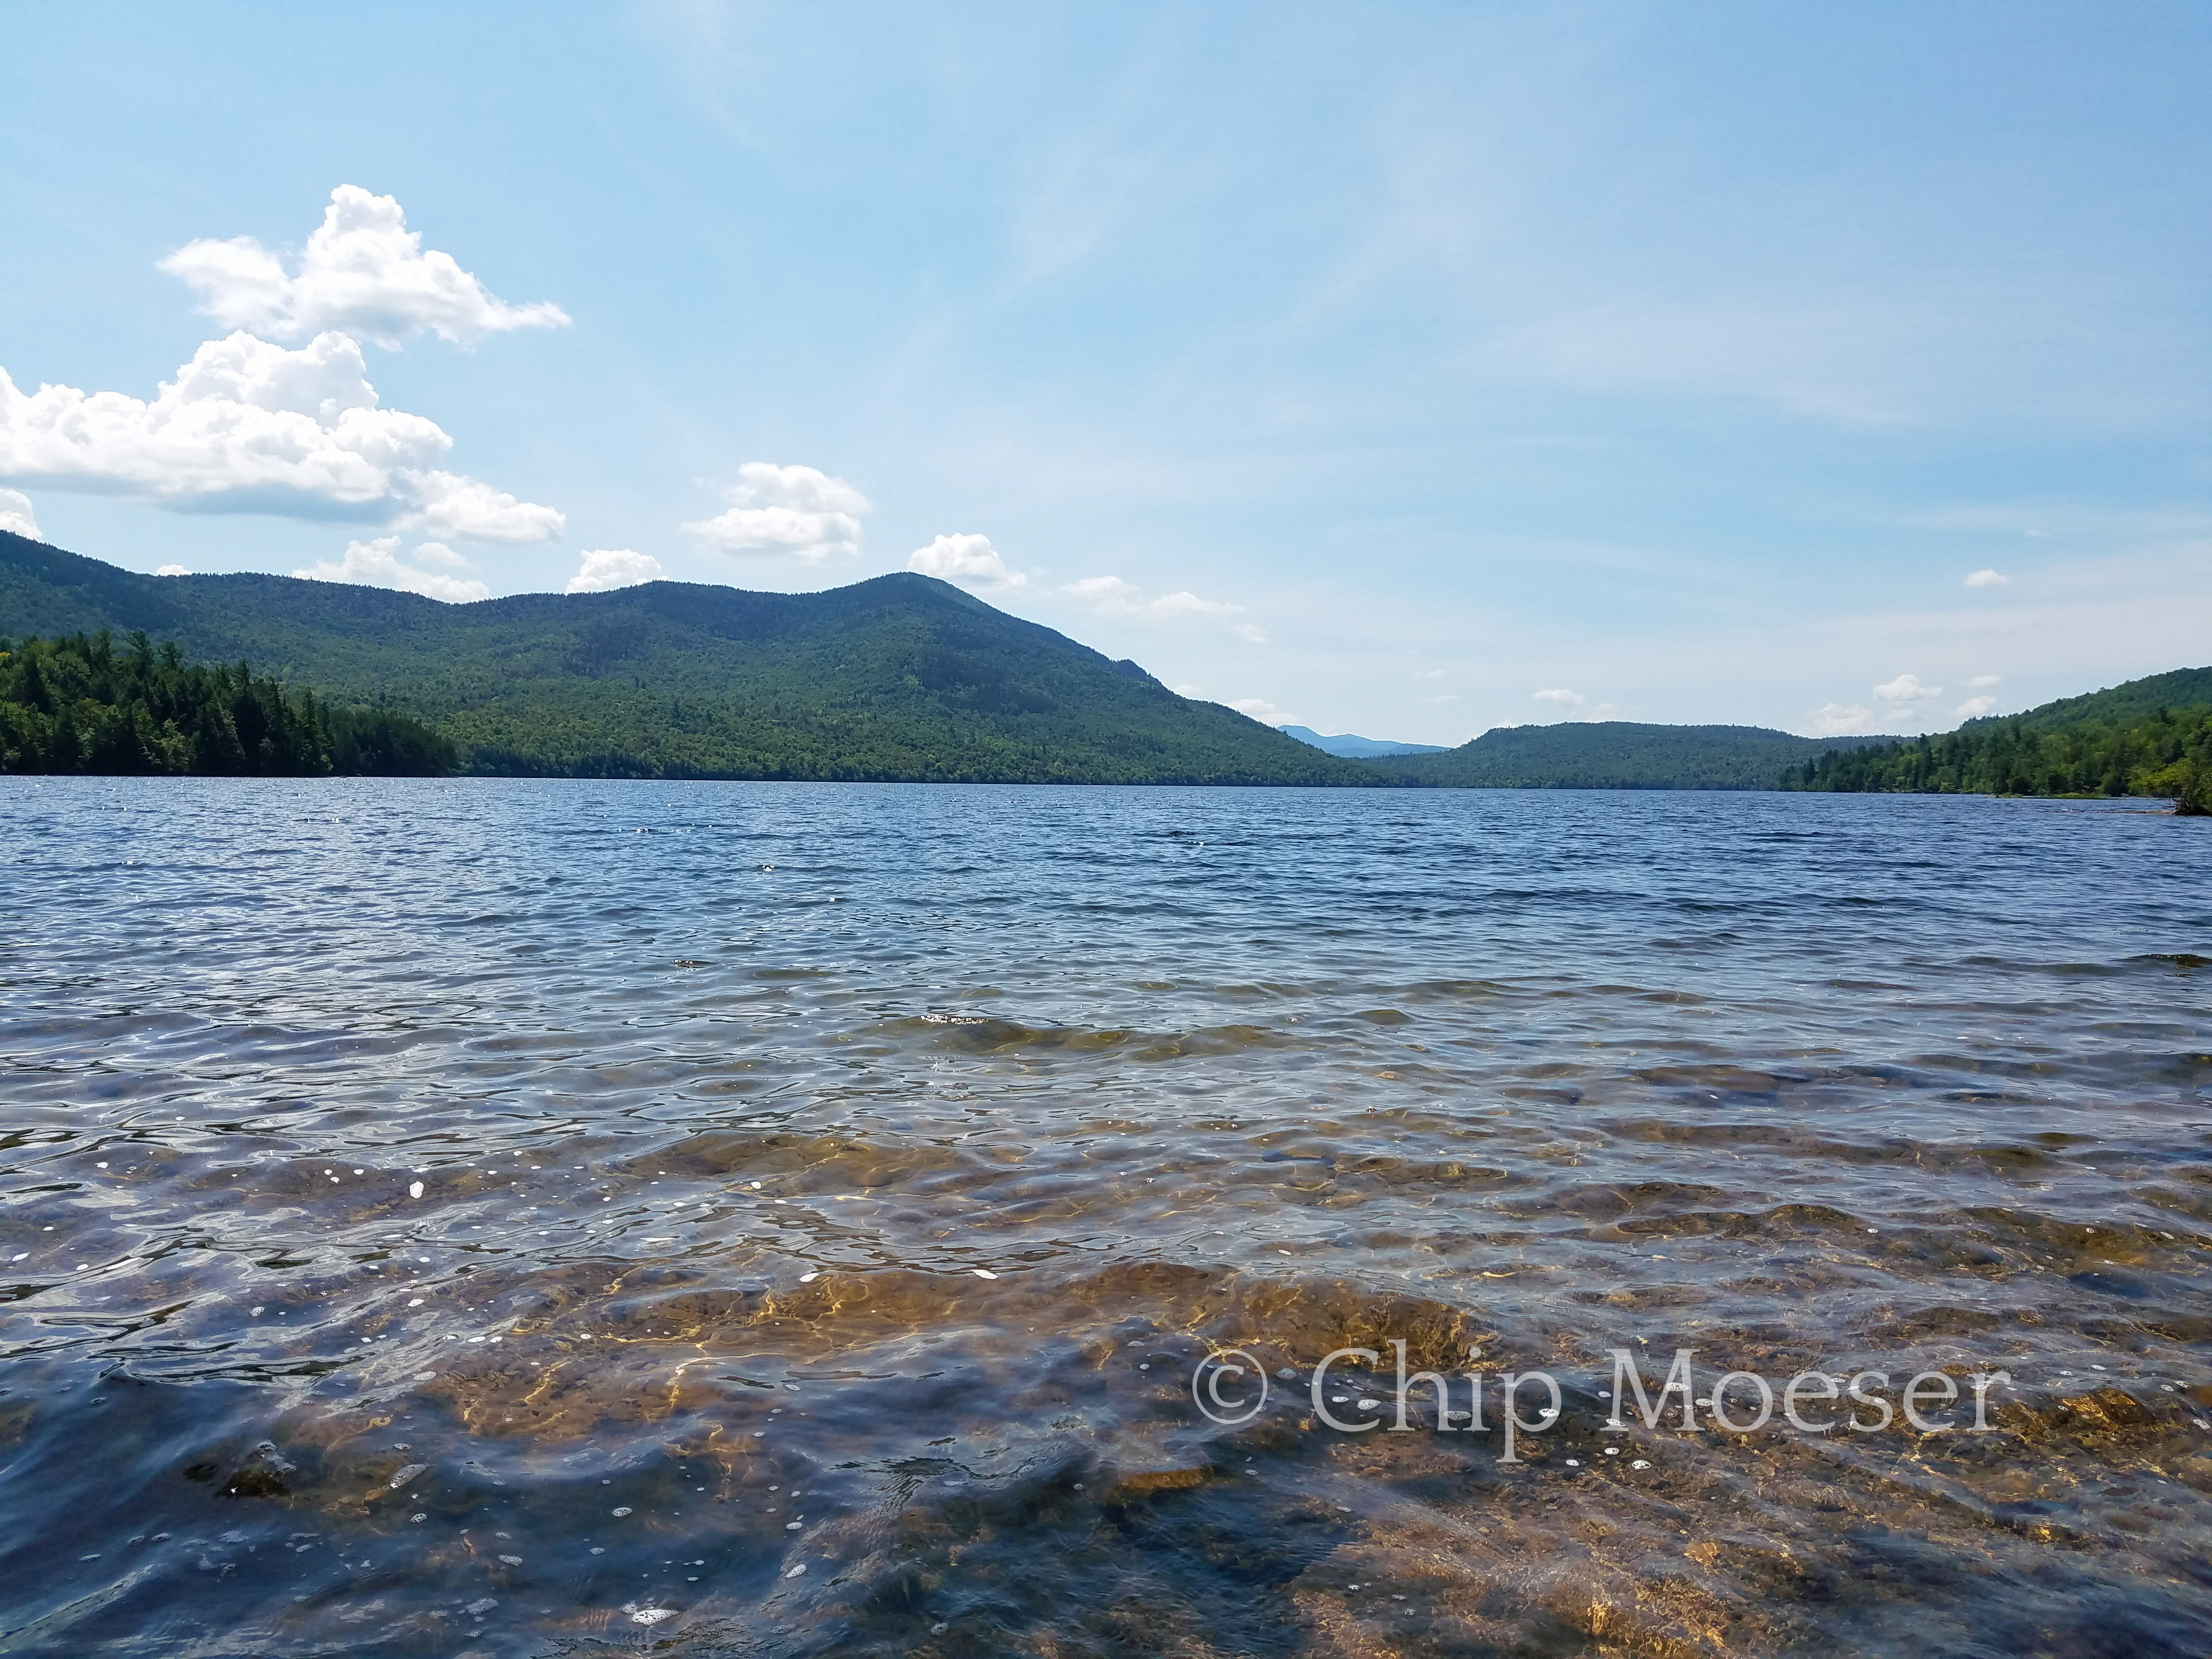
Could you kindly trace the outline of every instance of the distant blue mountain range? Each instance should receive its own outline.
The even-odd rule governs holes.
[[[1279,727],[1285,735],[1331,755],[1346,758],[1359,758],[1447,752],[1445,746],[1403,743],[1373,739],[1350,734],[1324,736],[1304,726],[1291,725]]]

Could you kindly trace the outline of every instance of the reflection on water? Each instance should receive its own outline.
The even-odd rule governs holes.
[[[885,1654],[2175,1654],[2211,1650],[2212,899],[2207,826],[2120,805],[1875,798],[382,781],[283,782],[2,780],[0,1352],[0,1653],[163,1655]],[[1886,1374],[2002,1372],[1984,1434],[1607,1428],[1614,1347],[1646,1358],[1653,1386],[1677,1347],[1695,1350],[1700,1398],[1719,1372]],[[1333,1431],[1309,1396],[1317,1360],[1397,1338],[1415,1370],[1551,1372],[1563,1410],[1506,1465],[1496,1416],[1439,1431],[1421,1394],[1407,1432]],[[1233,1346],[1271,1371],[1267,1408],[1224,1426],[1194,1404],[1192,1367]],[[1340,1365],[1337,1416],[1389,1418],[1389,1382]]]

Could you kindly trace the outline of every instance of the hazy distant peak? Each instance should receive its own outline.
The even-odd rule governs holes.
[[[1286,736],[1334,756],[1348,758],[1367,758],[1383,756],[1444,752],[1444,746],[1373,739],[1351,734],[1324,736],[1304,726],[1288,725],[1279,727]]]

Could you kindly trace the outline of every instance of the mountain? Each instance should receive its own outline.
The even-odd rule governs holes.
[[[1401,743],[1387,740],[1376,740],[1350,734],[1323,736],[1304,726],[1288,725],[1277,728],[1291,738],[1329,754],[1347,758],[1374,758],[1389,756],[1446,752],[1445,746]]]
[[[1749,790],[1775,788],[1785,769],[1832,750],[1888,740],[1858,737],[1813,739],[1766,728],[1730,726],[1672,726],[1618,722],[1571,722],[1494,728],[1462,746],[1439,753],[1377,758],[1363,763],[1409,783],[1475,787]]]
[[[2173,671],[2040,706],[2020,714],[1971,720],[1954,732],[1823,756],[1794,767],[1783,781],[1786,787],[1837,792],[1964,793],[2023,795],[2143,795],[2172,797],[2186,814],[2212,810],[2212,667]]]
[[[418,716],[459,746],[465,771],[523,775],[1104,783],[1364,785],[1388,782],[1365,766],[1322,754],[1227,708],[1176,696],[1133,662],[1115,662],[1047,628],[1008,616],[941,580],[901,573],[816,594],[776,594],[669,581],[580,595],[524,594],[459,605],[390,591],[263,574],[149,577],[0,532],[0,636],[143,630],[198,661],[245,661],[289,686]]]

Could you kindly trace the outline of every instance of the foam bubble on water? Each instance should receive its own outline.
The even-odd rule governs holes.
[[[410,1199],[421,1199],[424,1192],[424,1183],[418,1180],[410,1183],[408,1193]]]
[[[998,1277],[997,1273],[990,1270],[979,1267],[972,1270],[975,1276],[986,1279],[994,1279]]]
[[[392,1490],[400,1490],[428,1471],[430,1466],[426,1463],[415,1463],[404,1466],[389,1480],[388,1487]]]
[[[623,1518],[629,1516],[635,1511],[631,1506],[621,1506],[613,1509],[611,1512],[615,1518]]]
[[[805,1574],[807,1570],[805,1565],[802,1563],[793,1566],[783,1575],[786,1579],[793,1579]]]
[[[633,1621],[638,1625],[650,1626],[676,1615],[677,1609],[664,1607],[646,1607],[632,1611],[630,1616]]]

